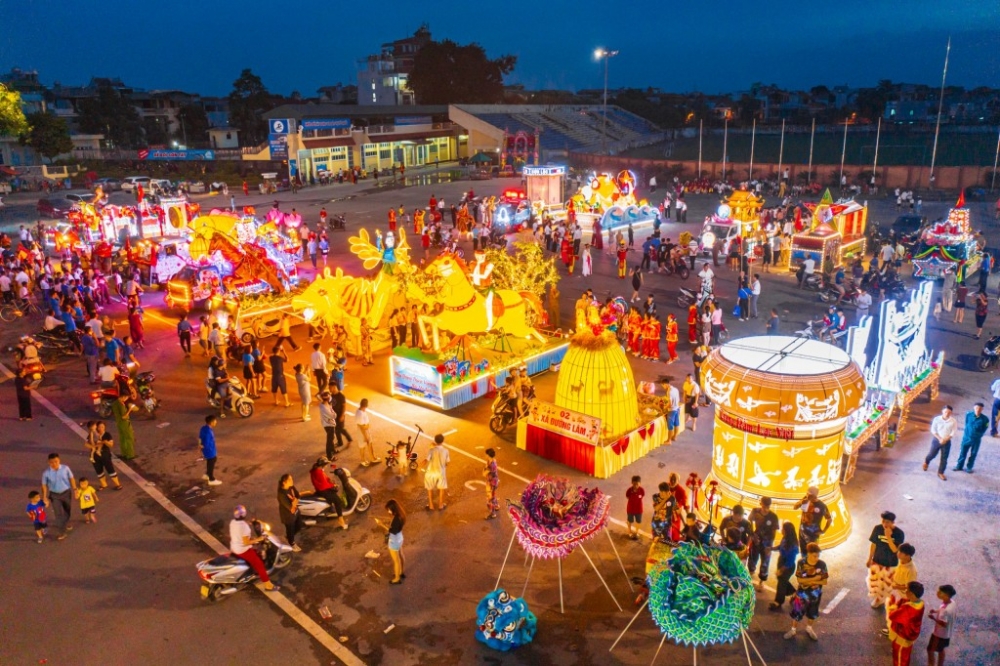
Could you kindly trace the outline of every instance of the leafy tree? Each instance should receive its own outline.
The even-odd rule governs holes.
[[[493,286],[498,289],[509,289],[520,292],[528,292],[540,296],[545,293],[546,284],[558,282],[559,276],[553,257],[546,257],[541,245],[534,242],[515,241],[513,254],[505,250],[491,249],[486,252],[487,261],[495,264],[492,278]]]
[[[241,142],[245,145],[257,145],[263,142],[267,137],[267,130],[266,121],[261,117],[263,113],[270,109],[270,95],[259,76],[255,75],[250,69],[243,69],[239,78],[234,81],[233,90],[229,96],[229,103],[230,107],[229,118],[230,124],[239,129]]]
[[[488,58],[483,47],[475,43],[463,46],[449,40],[438,42],[432,41],[421,48],[414,57],[413,69],[409,75],[408,84],[415,94],[418,103],[430,105],[463,103],[470,104],[503,102],[503,77],[513,71],[516,63],[516,56],[504,55],[492,60]]]
[[[176,137],[188,144],[194,145],[207,144],[207,135],[210,124],[206,113],[203,107],[197,104],[188,104],[178,109],[178,118],[181,126]]]
[[[107,142],[112,146],[131,149],[139,147],[144,144],[143,124],[138,112],[129,99],[122,95],[120,91],[109,85],[103,85],[98,88],[96,97],[81,100],[78,107],[78,126],[82,132],[94,134],[103,134]]]
[[[0,84],[0,136],[11,136],[18,137],[23,135],[30,129],[22,109],[20,93]]]
[[[70,135],[68,126],[65,120],[53,114],[42,112],[31,113],[26,119],[30,129],[21,138],[22,144],[31,147],[50,162],[56,157],[62,154],[69,153],[73,150],[73,145]]]
[[[143,129],[147,146],[168,145],[170,141],[170,134],[167,128],[166,120],[162,117],[148,117],[143,119]]]

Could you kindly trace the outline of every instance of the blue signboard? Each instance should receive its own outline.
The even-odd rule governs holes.
[[[441,377],[434,367],[428,364],[396,356],[390,356],[391,378],[391,390],[394,395],[400,395],[439,407],[443,406],[443,394]]]
[[[291,133],[293,125],[293,119],[272,119],[268,121],[269,125],[269,133],[275,135],[286,135]]]
[[[399,117],[395,117],[395,125],[399,126],[422,125],[429,125],[433,124],[433,120],[431,116],[401,116]]]
[[[147,151],[140,150],[139,155],[140,159],[150,160],[173,161],[206,160],[215,160],[215,155],[214,150],[178,150],[150,149]]]
[[[289,154],[288,147],[288,139],[287,135],[281,135],[271,134],[269,137],[269,143],[271,159],[279,159],[283,160],[288,159]]]
[[[350,129],[351,123],[350,118],[304,118],[300,121],[300,125],[303,130],[325,130]]]

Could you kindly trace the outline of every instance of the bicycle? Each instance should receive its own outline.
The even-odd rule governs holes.
[[[40,310],[33,302],[29,301],[22,305],[11,303],[0,306],[0,319],[6,322],[11,322],[20,317],[31,315],[40,315]]]

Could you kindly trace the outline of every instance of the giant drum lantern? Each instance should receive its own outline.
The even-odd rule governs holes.
[[[819,542],[823,547],[841,544],[850,534],[851,519],[840,489],[840,474],[847,417],[862,404],[867,388],[860,368],[843,350],[823,342],[785,336],[760,336],[738,339],[713,351],[703,366],[702,379],[705,393],[716,405],[710,483],[716,480],[722,506],[730,507],[741,502],[748,510],[758,505],[759,497],[770,496],[779,519],[799,524],[799,512],[792,506],[805,496],[809,485],[819,488],[819,497],[829,508],[833,520]]]

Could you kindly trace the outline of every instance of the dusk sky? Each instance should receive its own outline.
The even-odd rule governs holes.
[[[119,0],[86,3],[63,0],[0,0],[0,72],[15,67],[38,71],[44,84],[84,85],[93,75],[119,77],[132,86],[148,89],[178,89],[210,95],[227,95],[242,68],[251,67],[272,91],[286,94],[296,90],[309,97],[324,85],[356,83],[357,60],[379,50],[380,44],[412,34],[423,22],[428,24],[434,38],[481,43],[491,57],[510,52],[519,58],[510,82],[534,88],[583,89],[603,86],[603,68],[592,56],[597,45],[621,51],[611,62],[610,87],[657,87],[670,91],[728,92],[746,89],[755,81],[790,88],[808,88],[814,85],[874,85],[880,79],[939,85],[947,36],[953,36],[948,84],[1000,86],[1000,0],[971,0],[949,3],[938,0],[842,0],[836,4],[782,0],[753,4],[729,1],[672,3],[659,0],[633,0],[627,3],[508,0],[504,2],[415,2],[347,3],[325,0],[220,2],[216,0],[175,0],[159,3]]]

